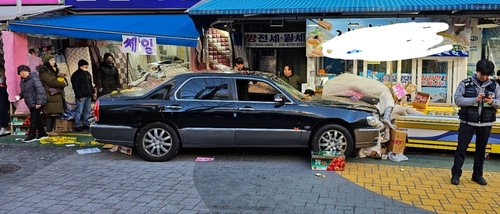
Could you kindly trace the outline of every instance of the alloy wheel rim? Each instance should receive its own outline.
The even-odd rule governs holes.
[[[167,154],[170,150],[172,146],[172,140],[171,136],[167,130],[160,128],[156,128],[149,130],[143,139],[143,147],[145,151],[146,152],[150,155],[156,157],[161,157]]]
[[[337,130],[331,130],[324,132],[321,136],[319,142],[319,149],[322,150],[338,151],[345,152],[347,147],[347,139],[343,133]]]

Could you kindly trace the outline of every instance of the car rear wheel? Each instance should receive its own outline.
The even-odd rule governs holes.
[[[180,145],[178,136],[174,129],[167,125],[159,122],[155,122],[147,125],[143,127],[136,138],[136,145],[137,151],[140,156],[146,160],[151,161],[165,161],[169,160],[175,156],[179,149]]]
[[[352,136],[348,130],[344,127],[336,124],[330,124],[322,127],[316,131],[312,140],[312,146],[313,150],[325,150],[342,151],[348,158],[352,153],[354,149],[354,141]]]

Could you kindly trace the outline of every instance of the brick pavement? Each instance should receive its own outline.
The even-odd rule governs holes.
[[[180,213],[378,213],[429,213],[452,210],[440,199],[425,201],[423,197],[424,192],[430,200],[441,195],[457,194],[453,188],[458,189],[464,194],[454,196],[472,202],[465,193],[476,191],[471,183],[462,178],[463,186],[455,187],[441,183],[447,181],[446,172],[440,175],[442,180],[428,179],[434,191],[431,195],[430,188],[416,178],[424,170],[436,177],[441,171],[415,168],[407,168],[404,173],[399,170],[399,166],[383,166],[360,163],[348,163],[346,172],[321,172],[327,177],[321,178],[315,176],[316,171],[311,171],[308,152],[292,152],[285,150],[263,152],[258,150],[184,150],[174,159],[168,162],[158,163],[147,162],[134,155],[130,156],[106,151],[94,154],[77,155],[74,148],[29,145],[1,144],[0,164],[11,163],[21,165],[22,169],[17,172],[0,177],[0,213]],[[214,162],[193,162],[197,156],[215,156]],[[491,204],[498,204],[493,193],[488,194],[483,197],[492,197],[488,209],[498,209]],[[470,205],[474,208],[485,210],[479,205],[484,204],[482,199]],[[485,189],[493,189],[495,177],[487,178],[492,183]],[[436,192],[438,188],[446,192]],[[446,204],[454,204],[455,200]]]
[[[450,183],[450,170],[448,169],[417,167],[413,166],[400,166],[377,164],[349,163],[346,167],[346,171],[339,173],[345,178],[365,188],[374,192],[411,205],[430,211],[438,213],[500,213],[500,192],[497,191],[500,184],[500,172],[485,172],[484,177],[488,182],[488,186],[482,186],[470,180],[472,174],[472,170],[464,170],[460,185],[456,186]]]
[[[135,156],[106,152],[93,154],[79,155],[74,152],[75,148],[45,147],[41,154],[38,150],[40,146],[32,148],[28,146],[5,145],[0,154],[4,157],[15,157],[2,159],[2,163],[16,163],[23,167],[20,173],[25,173],[25,177],[15,177],[16,172],[1,179],[2,191],[0,213],[149,213],[153,212],[166,213],[389,213],[425,213],[425,210],[379,195],[348,181],[335,172],[325,172],[326,178],[318,178],[309,167],[309,157],[302,155],[282,155],[272,156],[252,154],[218,154],[214,162],[193,162],[197,154],[180,154],[172,161],[160,163],[146,162]],[[45,165],[25,171],[30,164],[38,164],[38,160],[43,160],[54,154],[62,154]],[[19,161],[19,153],[30,150],[32,160]],[[3,185],[9,179],[11,186]]]

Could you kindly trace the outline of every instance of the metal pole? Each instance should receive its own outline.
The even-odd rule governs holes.
[[[22,0],[16,0],[16,4],[17,12],[16,18],[21,16],[22,14]]]

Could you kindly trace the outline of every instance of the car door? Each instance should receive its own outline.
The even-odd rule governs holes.
[[[229,81],[227,78],[207,77],[192,77],[184,82],[175,93],[175,96],[163,102],[163,116],[175,123],[180,133],[184,147],[212,147],[219,146],[234,145],[234,140],[233,101],[230,97],[229,88]]]
[[[274,146],[298,145],[301,137],[301,133],[298,129],[298,117],[300,113],[300,109],[296,103],[288,102],[284,105],[275,105],[274,98],[275,94],[283,94],[280,90],[269,81],[250,77],[246,78],[236,78],[237,97],[234,103],[235,118],[234,122],[235,132],[235,145],[260,145],[267,146],[276,145]]]

